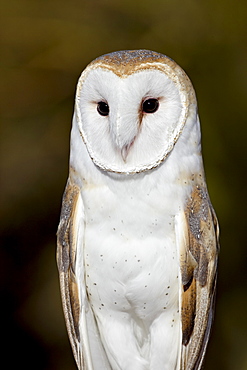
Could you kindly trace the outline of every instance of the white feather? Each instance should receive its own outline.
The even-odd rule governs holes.
[[[188,103],[184,97],[183,90],[179,90],[176,84],[163,73],[159,71],[141,71],[126,78],[122,79],[110,71],[102,70],[100,68],[89,72],[82,86],[78,87],[76,102],[76,113],[80,131],[86,143],[90,156],[97,165],[104,169],[112,171],[127,173],[139,172],[156,166],[166,157],[173,147],[175,139],[183,128],[187,114]],[[160,107],[156,113],[144,116],[140,127],[139,118],[139,111],[142,101],[146,97],[160,98]],[[127,162],[123,161],[116,153],[121,151],[122,147],[135,139],[135,144],[130,151]],[[100,116],[97,111],[97,101],[107,101],[111,113],[106,117]]]

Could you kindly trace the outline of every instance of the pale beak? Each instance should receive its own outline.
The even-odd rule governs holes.
[[[135,138],[131,141],[132,142],[128,144],[123,146],[121,150],[121,155],[124,162],[126,162],[126,159],[129,153],[130,148],[134,142]]]

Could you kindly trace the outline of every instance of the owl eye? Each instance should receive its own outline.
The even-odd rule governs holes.
[[[99,101],[101,102],[98,102],[97,106],[97,110],[99,114],[103,116],[107,116],[109,113],[109,107],[107,103],[103,101]]]
[[[159,107],[159,103],[158,99],[153,98],[149,98],[151,99],[148,99],[144,101],[143,100],[142,107],[142,111],[146,113],[153,113],[157,111]]]

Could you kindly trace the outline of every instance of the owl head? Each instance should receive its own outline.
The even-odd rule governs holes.
[[[96,166],[105,171],[128,174],[146,171],[159,166],[167,157],[174,147],[184,129],[186,122],[195,120],[196,104],[196,99],[193,87],[185,72],[171,59],[164,55],[149,50],[138,50],[136,51],[120,51],[104,55],[91,62],[82,73],[78,82],[76,94],[74,124],[80,132],[80,138],[84,143],[91,159]]]

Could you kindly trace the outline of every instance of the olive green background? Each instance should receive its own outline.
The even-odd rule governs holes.
[[[246,187],[247,47],[247,9],[246,0],[179,0],[128,0],[124,1],[108,0],[5,0],[1,0],[0,22],[1,44],[1,90],[0,94],[1,116],[0,148],[1,152],[1,248],[0,252],[1,318],[0,332],[3,341],[1,346],[2,360],[8,369],[16,368],[56,370],[75,369],[62,314],[55,257],[56,239],[55,235],[60,213],[61,199],[68,172],[69,138],[76,82],[81,72],[91,60],[104,53],[124,49],[151,49],[168,55],[184,68],[193,82],[197,95],[202,126],[203,151],[209,191],[221,224],[221,248],[215,320],[204,369],[247,370],[247,320],[246,225]]]

